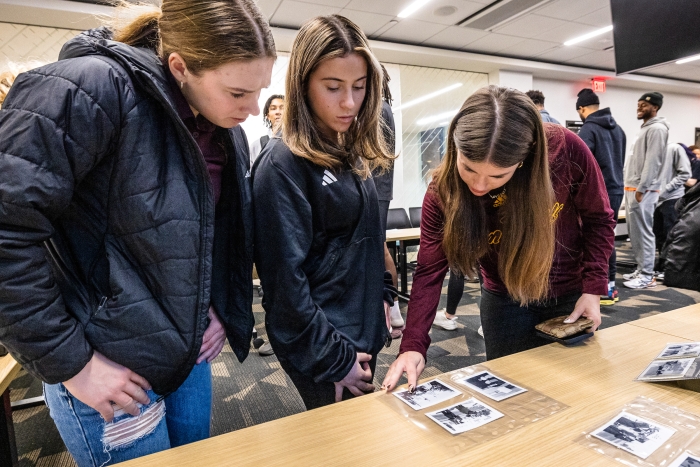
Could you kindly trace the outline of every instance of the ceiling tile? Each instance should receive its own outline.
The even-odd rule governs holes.
[[[433,36],[447,27],[439,24],[421,21],[408,18],[402,20],[394,26],[381,34],[381,39],[386,40],[393,40],[408,43],[417,44],[422,42]]]
[[[451,26],[426,40],[422,45],[428,45],[438,47],[453,48],[458,49],[464,47],[480,38],[486,36],[489,32],[463,27]]]
[[[358,11],[362,11],[389,15],[393,17],[397,16],[405,7],[411,4],[413,0],[352,0],[344,7],[346,8]]]
[[[700,71],[699,67],[694,69],[689,69],[679,73],[675,73],[669,76],[670,78],[675,79],[679,79],[696,81],[700,81]]]
[[[543,60],[560,63],[591,53],[589,49],[582,48],[574,46],[564,46],[562,45],[547,51],[536,56],[536,60]]]
[[[416,12],[411,18],[419,20],[447,25],[454,25],[476,12],[484,8],[484,4],[474,2],[465,0],[434,0]],[[447,16],[440,16],[435,13],[439,13],[440,9],[446,7],[455,7],[455,12]]]
[[[535,11],[539,15],[566,20],[576,20],[580,17],[588,14],[607,6],[609,9],[609,0],[556,0],[556,1],[548,3]]]
[[[349,2],[351,0],[310,0],[309,2],[311,3],[328,6],[332,6],[342,8],[346,6]]]
[[[590,25],[600,27],[604,27],[612,24],[612,20],[610,7],[607,6],[589,14],[578,18],[576,18],[576,22]]]
[[[526,39],[500,52],[512,56],[531,58],[546,51],[552,50],[560,44],[533,39]]]
[[[339,13],[341,9],[336,7],[286,0],[283,1],[276,11],[274,15],[270,20],[270,25],[283,27],[298,28],[308,20],[317,16]]]
[[[275,11],[281,2],[281,0],[256,0],[257,5],[268,19],[275,13]]]
[[[612,62],[614,65],[614,54],[612,50],[608,51],[595,51],[585,55],[576,58],[571,60],[567,60],[566,63],[569,64],[584,66],[590,66],[594,67],[603,62],[607,62],[609,63],[612,58]]]
[[[565,23],[546,32],[544,32],[533,37],[538,39],[561,43],[562,44],[567,41],[574,38],[599,29],[593,26],[571,22],[563,22]]]
[[[657,66],[640,71],[641,74],[662,75],[671,75],[675,73],[683,72],[682,66],[681,66],[674,63],[670,64],[661,65]]]
[[[467,45],[463,50],[467,51],[489,53],[496,53],[513,46],[525,39],[522,38],[493,33],[492,33]]]
[[[552,29],[565,25],[565,21],[533,14],[527,14],[493,30],[498,33],[525,38],[532,38]]]
[[[348,9],[344,9],[339,13],[346,17],[360,26],[367,36],[371,36],[393,19],[392,16],[376,14],[377,13],[370,13]]]

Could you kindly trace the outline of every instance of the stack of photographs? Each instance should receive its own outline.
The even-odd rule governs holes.
[[[444,429],[453,434],[459,434],[479,427],[504,416],[504,414],[471,396],[471,398],[424,415],[428,417]],[[416,411],[422,410],[449,400],[462,394],[462,392],[438,379],[434,379],[417,386],[412,393],[407,389],[399,390],[391,393],[396,397]],[[472,375],[461,379],[457,381],[478,393],[498,402],[528,391],[497,376],[488,371],[480,371]]]
[[[649,457],[653,452],[666,443],[677,430],[664,426],[650,420],[623,411],[604,425],[593,432],[593,436],[618,448],[626,451],[642,459]]]
[[[642,372],[637,379],[641,381],[663,381],[685,379],[696,358],[700,356],[700,342],[687,342],[685,343],[676,343],[668,344],[650,365]]]
[[[669,467],[700,467],[700,457],[693,455],[687,451],[686,451],[671,464],[670,463]]]

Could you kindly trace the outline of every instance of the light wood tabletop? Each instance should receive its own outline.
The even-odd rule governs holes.
[[[590,466],[619,465],[611,459],[576,443],[575,439],[584,431],[595,429],[618,413],[624,405],[639,396],[646,396],[663,403],[700,415],[700,398],[697,393],[683,389],[669,383],[642,383],[634,380],[670,340],[685,340],[659,331],[627,323],[601,331],[584,343],[571,347],[553,344],[488,362],[486,366],[510,380],[540,392],[570,407],[566,410],[493,440],[464,451],[446,449],[430,435],[415,426],[387,404],[385,399],[392,396],[380,392],[349,401],[262,424],[128,462],[128,466],[305,465],[364,466],[391,465],[412,466],[435,465],[516,466]],[[675,311],[659,315],[673,321]],[[691,323],[700,330],[700,316]],[[684,309],[677,314],[685,320],[688,312]],[[444,438],[453,436],[444,431]],[[426,418],[426,425],[434,423]]]
[[[0,357],[0,394],[2,394],[7,388],[11,382],[20,371],[21,367],[13,358],[10,354]]]
[[[694,304],[671,312],[659,314],[631,322],[629,324],[666,333],[675,336],[693,341],[700,341],[700,304]]]
[[[420,238],[420,228],[409,228],[405,229],[394,229],[386,231],[386,242],[392,242],[404,240],[414,240]]]

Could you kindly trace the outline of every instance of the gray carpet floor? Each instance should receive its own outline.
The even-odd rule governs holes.
[[[301,399],[274,356],[260,356],[254,349],[246,361],[239,363],[227,345],[212,366],[214,381],[214,411],[212,425],[213,436],[298,413],[305,410]],[[422,377],[428,377],[485,361],[483,340],[476,332],[480,325],[478,303],[480,293],[478,284],[466,283],[464,295],[457,310],[458,330],[450,331],[433,328],[431,332],[432,344],[428,353],[428,363]],[[61,440],[45,406],[15,411],[14,423],[21,466],[60,467],[75,465]],[[653,289],[637,291],[622,287],[622,274],[631,270],[620,268],[617,280],[621,300],[614,306],[602,307],[604,328],[700,302],[700,292],[669,288],[661,284]],[[12,401],[41,395],[41,383],[23,371],[11,385]],[[379,387],[389,366],[395,358],[399,343],[395,341],[389,349],[384,349],[378,357],[375,384]],[[254,311],[259,334],[265,338],[264,313],[259,299],[255,293]],[[629,243],[618,241],[618,261],[631,261]],[[440,307],[445,307],[447,279],[444,284]],[[406,307],[403,303],[402,310],[405,317]]]

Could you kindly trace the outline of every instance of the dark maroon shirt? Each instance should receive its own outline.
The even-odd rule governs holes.
[[[195,116],[180,89],[179,84],[171,74],[166,63],[164,67],[170,87],[170,93],[175,105],[175,109],[196,142],[206,163],[208,170],[214,195],[215,205],[220,199],[223,170],[227,160],[225,149],[219,137],[222,132],[217,132],[218,127],[199,114]]]
[[[556,200],[552,210],[552,218],[556,225],[556,245],[550,277],[550,297],[559,297],[573,293],[584,293],[606,295],[608,290],[608,260],[613,248],[615,222],[600,169],[589,149],[578,136],[557,124],[545,124],[552,182]],[[432,182],[425,196],[422,209],[420,247],[408,309],[407,320],[399,352],[418,351],[425,357],[430,341],[428,333],[434,319],[448,266],[448,262],[442,247],[444,216],[439,196]],[[487,206],[490,248],[488,254],[479,260],[484,289],[507,295],[507,290],[498,273],[498,251],[500,240],[508,232],[501,232],[498,219],[499,201],[486,196],[482,200]]]

